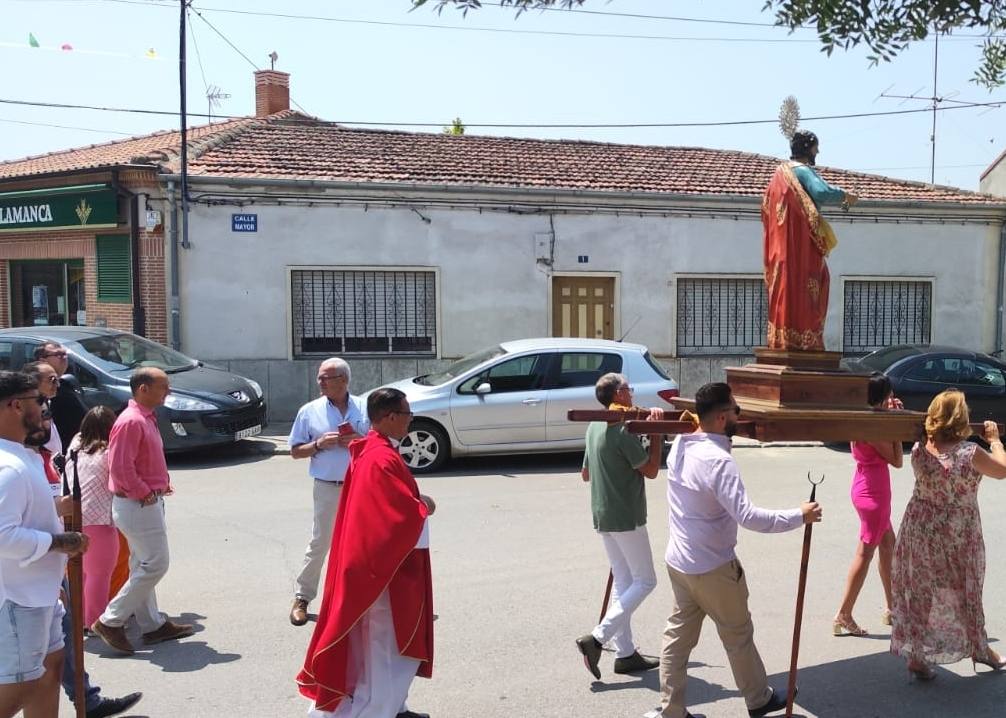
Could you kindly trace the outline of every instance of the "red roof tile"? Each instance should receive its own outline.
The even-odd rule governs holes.
[[[288,111],[264,118],[243,118],[191,129],[189,172],[193,175],[244,178],[266,178],[444,185],[760,197],[779,159],[745,152],[699,148],[632,145],[580,141],[438,134],[349,128]],[[178,171],[179,132],[171,131],[0,164],[0,178],[136,163],[155,165],[167,172]],[[953,188],[822,167],[824,178],[869,200],[1001,204],[1003,199]]]

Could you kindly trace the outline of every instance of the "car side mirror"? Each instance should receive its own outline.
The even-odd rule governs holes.
[[[60,377],[60,383],[69,386],[73,391],[77,392],[81,391],[81,385],[78,378],[74,374],[67,373]]]
[[[488,382],[483,382],[475,387],[475,393],[479,395],[484,395],[490,393],[492,390],[491,384]]]

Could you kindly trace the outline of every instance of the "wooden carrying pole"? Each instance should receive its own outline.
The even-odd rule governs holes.
[[[77,718],[86,718],[86,697],[84,685],[84,623],[82,554],[78,553],[68,560],[67,571],[70,594],[69,598],[72,628],[74,673],[74,703]],[[72,497],[72,511],[70,516],[64,519],[65,530],[69,532],[82,532],[81,492],[77,464],[77,451],[72,451],[71,456],[73,467],[72,486],[68,481],[68,472],[65,463],[63,469],[63,484],[64,494]],[[70,646],[63,649],[70,650]]]
[[[785,716],[791,718],[796,690],[797,669],[804,603],[813,526],[813,522],[806,523],[803,543],[796,604],[790,666],[788,681],[787,700]],[[809,501],[813,503],[816,499],[816,487],[824,478],[817,482],[813,481],[808,473],[808,479],[813,486]]]

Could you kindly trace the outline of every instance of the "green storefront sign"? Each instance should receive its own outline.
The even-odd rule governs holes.
[[[116,227],[118,219],[118,205],[116,192],[106,185],[82,185],[78,186],[4,193],[0,193],[0,232],[52,229]]]

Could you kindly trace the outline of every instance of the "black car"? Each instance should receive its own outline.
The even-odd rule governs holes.
[[[15,369],[32,360],[35,349],[45,341],[56,341],[69,351],[69,367],[63,381],[73,389],[87,408],[105,404],[120,412],[130,398],[129,377],[136,367],[154,367],[164,370],[169,376],[171,390],[163,406],[157,409],[158,423],[166,453],[229,443],[260,433],[266,424],[266,408],[261,387],[256,382],[186,356],[172,349],[130,333],[106,328],[65,326],[0,329],[0,369]]]
[[[896,396],[901,399],[907,409],[926,411],[932,399],[941,392],[950,388],[960,389],[965,394],[973,423],[991,419],[1002,422],[1006,419],[1006,364],[993,356],[955,347],[944,346],[897,345],[875,351],[860,358],[843,360],[843,364],[852,371],[867,372],[880,371],[890,378]]]

